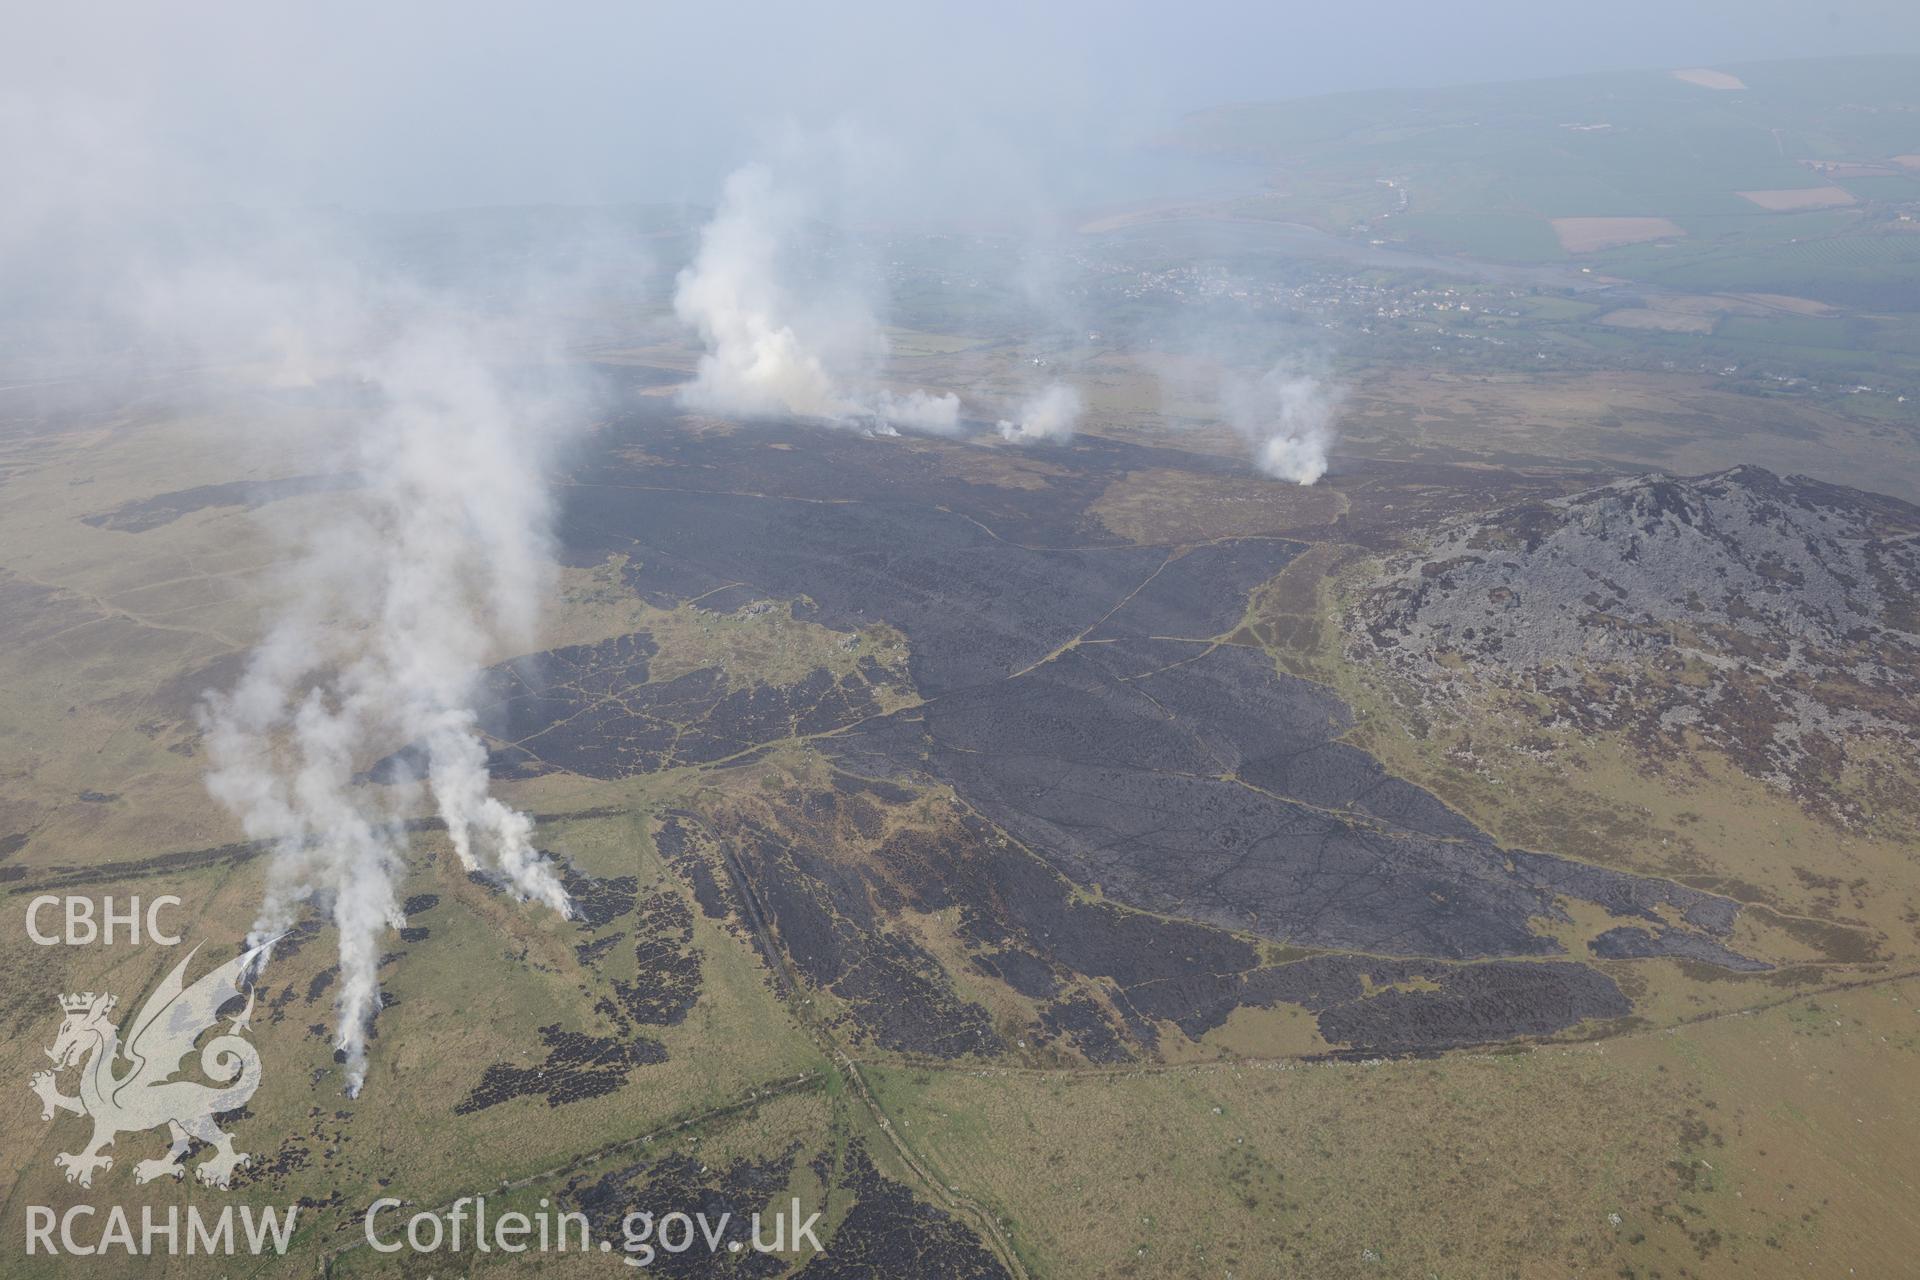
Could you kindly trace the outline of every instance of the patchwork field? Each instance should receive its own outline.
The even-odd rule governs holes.
[[[1355,93],[1308,101],[1246,104],[1197,112],[1183,121],[1174,138],[1198,154],[1246,157],[1276,176],[1250,209],[1367,243],[1498,264],[1572,262],[1614,279],[1689,291],[1775,290],[1875,310],[1912,312],[1916,278],[1912,262],[1883,260],[1877,271],[1850,256],[1884,252],[1873,242],[1910,221],[1920,194],[1902,157],[1913,154],[1915,60],[1907,54],[1659,71],[1624,72],[1405,93]],[[1811,244],[1832,257],[1825,273],[1782,273],[1770,256],[1786,245],[1804,253]]]
[[[1668,218],[1647,216],[1633,217],[1561,217],[1552,219],[1551,223],[1562,247],[1573,253],[1588,253],[1619,246],[1685,236],[1685,230]]]
[[[1766,210],[1778,212],[1787,212],[1848,206],[1857,202],[1853,194],[1838,186],[1816,187],[1737,192],[1741,197]]]
[[[1628,329],[1686,333],[1706,333],[1714,330],[1715,322],[1713,316],[1647,308],[1624,308],[1604,313],[1597,318],[1597,323]]]
[[[1745,90],[1748,86],[1737,76],[1728,72],[1705,68],[1690,68],[1672,72],[1675,78],[1686,83],[1710,89],[1725,91]]]

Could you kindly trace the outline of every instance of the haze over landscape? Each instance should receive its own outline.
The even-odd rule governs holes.
[[[1900,1275],[1915,1249],[1920,964],[1920,13],[1893,3],[1621,5],[1583,17],[1503,0],[1461,7],[689,5],[21,8],[0,51],[0,741],[0,991],[13,1047],[0,1186],[7,1276],[508,1273],[849,1277]],[[289,1234],[195,1256],[141,1239],[141,1222],[185,1210],[277,1215]],[[175,926],[116,946],[96,926],[137,898]],[[504,1248],[501,1214],[540,1231],[538,1248]]]

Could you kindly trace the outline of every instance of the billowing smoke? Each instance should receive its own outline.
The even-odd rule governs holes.
[[[958,429],[960,404],[955,396],[915,390],[902,396],[873,384],[873,374],[887,355],[886,337],[870,303],[846,281],[823,285],[804,259],[819,246],[808,239],[810,206],[793,185],[781,183],[770,166],[750,163],[728,177],[715,215],[703,230],[695,260],[679,275],[674,301],[676,315],[699,334],[705,348],[692,383],[683,389],[682,401],[690,407],[724,414],[797,416],[885,432],[897,427],[942,434]]]
[[[558,430],[582,419],[578,380],[561,374],[561,346],[645,272],[638,242],[623,223],[584,216],[468,257],[451,235],[423,252],[407,221],[278,203],[216,203],[194,165],[142,130],[138,112],[80,103],[71,110],[0,94],[0,156],[34,180],[0,214],[0,281],[9,281],[6,334],[35,340],[22,358],[98,384],[103,402],[147,378],[181,390],[254,475],[325,472],[341,483],[321,496],[261,508],[283,548],[263,636],[233,687],[209,695],[201,710],[209,792],[271,851],[253,941],[281,934],[310,903],[329,914],[338,931],[337,1035],[351,1092],[365,1083],[368,1026],[380,1003],[378,967],[387,928],[402,923],[395,889],[404,870],[408,822],[436,813],[462,866],[495,876],[516,895],[565,914],[570,902],[553,868],[531,846],[532,821],[491,793],[474,697],[485,664],[530,649],[551,564],[549,474]]]
[[[883,387],[868,398],[864,416],[882,423],[934,434],[951,434],[958,431],[960,403],[953,393],[933,394],[918,388],[900,396]]]
[[[1064,383],[1053,383],[1022,403],[1012,419],[1001,419],[997,425],[999,433],[1005,439],[1018,445],[1045,442],[1060,443],[1071,439],[1084,409],[1083,399],[1076,389]]]
[[[368,1025],[379,1006],[378,965],[386,929],[403,924],[395,892],[407,845],[405,822],[429,796],[462,867],[496,875],[516,895],[568,915],[570,902],[552,867],[533,850],[531,820],[490,794],[486,750],[474,708],[477,673],[501,652],[529,648],[549,566],[547,447],[566,404],[522,389],[499,373],[494,346],[525,352],[526,334],[500,335],[403,290],[385,288],[313,301],[278,320],[284,350],[299,354],[287,377],[318,366],[328,374],[316,391],[347,389],[346,420],[332,465],[361,479],[360,488],[327,497],[300,532],[285,599],[234,689],[209,695],[203,715],[212,795],[239,818],[248,837],[273,846],[266,897],[253,927],[253,941],[283,933],[309,902],[329,912],[338,932],[340,972],[336,1031],[351,1094],[366,1080]],[[208,290],[188,288],[193,305],[206,312]],[[383,758],[381,786],[366,771]]]
[[[1253,448],[1254,461],[1268,475],[1302,485],[1312,485],[1326,473],[1342,391],[1318,377],[1287,365],[1275,366],[1258,379],[1231,380],[1221,394],[1230,426]]]
[[[736,171],[727,181],[720,205],[703,231],[697,259],[679,275],[674,304],[678,317],[698,330],[706,348],[693,381],[682,394],[690,405],[725,412],[839,418],[854,411],[828,371],[824,354],[794,331],[795,307],[779,275],[783,249],[799,217],[798,208],[775,188],[770,169],[756,164]]]

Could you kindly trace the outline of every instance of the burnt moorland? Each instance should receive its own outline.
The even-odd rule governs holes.
[[[1307,546],[1283,532],[1147,546],[1118,537],[1092,510],[1111,481],[1133,472],[1234,470],[1231,461],[1094,439],[996,473],[994,452],[966,443],[894,440],[782,425],[697,435],[643,416],[608,428],[576,466],[561,519],[565,559],[583,568],[617,561],[628,585],[653,605],[728,609],[759,598],[792,602],[796,616],[847,633],[883,621],[907,637],[913,705],[884,714],[872,694],[881,672],[730,689],[714,670],[650,680],[644,634],[533,656],[490,673],[497,769],[623,777],[674,764],[742,765],[785,741],[806,740],[850,781],[915,797],[935,783],[951,787],[966,819],[903,861],[896,816],[853,825],[803,817],[846,808],[847,794],[785,795],[774,813],[714,815],[727,857],[699,874],[739,881],[766,914],[766,936],[803,980],[846,999],[858,1031],[888,1049],[939,1057],[1002,1052],[1008,1036],[955,986],[948,964],[896,924],[899,913],[961,902],[966,965],[1035,1002],[1034,1039],[1060,1039],[1099,1061],[1149,1053],[1168,1026],[1197,1039],[1239,1005],[1297,1004],[1315,1014],[1327,1039],[1356,1053],[1421,1050],[1551,1032],[1632,1012],[1615,981],[1540,928],[1583,901],[1618,919],[1601,958],[1667,955],[1743,969],[1757,965],[1728,944],[1739,904],[1704,891],[1497,843],[1430,793],[1394,777],[1343,737],[1354,716],[1327,686],[1280,674],[1244,624],[1250,595]],[[1339,532],[1361,543],[1379,539],[1394,477],[1378,464],[1347,480],[1356,495]],[[1429,469],[1399,477],[1419,513],[1448,506]],[[1100,937],[1133,939],[1119,956]],[[1551,483],[1521,479],[1527,497]]]

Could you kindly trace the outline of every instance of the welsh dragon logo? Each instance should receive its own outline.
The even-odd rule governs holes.
[[[113,1159],[102,1152],[120,1136],[166,1125],[172,1142],[165,1156],[138,1162],[134,1179],[141,1184],[162,1176],[181,1178],[193,1139],[212,1146],[213,1152],[194,1169],[199,1182],[224,1189],[249,1156],[235,1150],[232,1137],[215,1125],[214,1116],[243,1106],[259,1087],[262,1066],[254,1046],[244,1038],[254,1005],[250,989],[244,1009],[200,1050],[199,1069],[216,1084],[173,1078],[202,1035],[220,1022],[219,1009],[242,994],[241,984],[270,945],[270,941],[241,954],[187,986],[183,979],[193,951],[160,983],[136,1016],[116,1029],[108,1018],[118,1002],[112,995],[90,992],[59,997],[65,1018],[49,1054],[56,1069],[35,1073],[29,1084],[43,1102],[42,1118],[51,1121],[59,1110],[93,1118],[93,1138],[82,1151],[53,1157],[69,1181],[88,1188],[96,1171],[112,1168]],[[78,1096],[61,1094],[55,1074],[79,1066]]]

